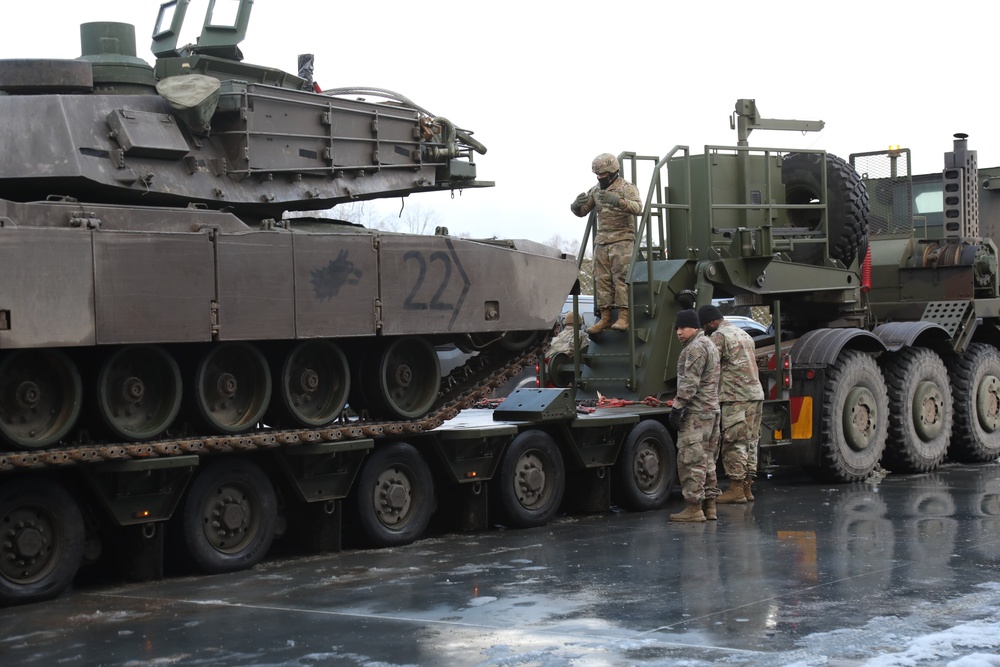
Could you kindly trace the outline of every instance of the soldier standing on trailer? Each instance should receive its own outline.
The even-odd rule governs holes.
[[[719,504],[744,503],[754,500],[751,487],[756,475],[758,443],[759,439],[764,395],[757,368],[754,341],[746,332],[724,319],[720,310],[714,305],[707,304],[699,307],[698,316],[704,332],[719,349],[721,372],[719,395],[721,410],[721,453],[723,469],[730,481],[730,487],[716,499]]]
[[[594,262],[594,268],[597,285],[596,299],[602,318],[586,331],[593,336],[608,328],[618,331],[627,331],[629,324],[628,299],[626,280],[635,238],[635,216],[642,212],[642,204],[638,189],[620,177],[620,164],[614,155],[604,153],[597,156],[592,163],[592,170],[599,182],[588,191],[580,193],[571,205],[571,210],[577,217],[583,217],[598,207]],[[614,306],[618,308],[618,318],[612,325],[611,310]]]
[[[720,374],[719,353],[717,348],[699,327],[699,319],[696,311],[690,309],[679,311],[676,320],[676,334],[683,346],[677,362],[677,395],[673,400],[669,420],[677,432],[677,467],[686,506],[682,512],[670,515],[670,521],[685,522],[700,522],[717,519],[715,503],[719,492],[717,484],[716,461],[719,451],[719,406],[718,393]]]

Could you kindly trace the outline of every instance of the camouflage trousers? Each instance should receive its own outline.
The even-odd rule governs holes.
[[[599,307],[628,307],[628,297],[626,279],[634,243],[631,239],[608,244],[598,244],[595,249],[594,264],[594,269],[596,281],[596,300]]]
[[[677,446],[678,450],[677,467],[683,496],[686,502],[691,503],[701,502],[707,497],[714,497],[720,494],[715,463],[719,454],[720,430],[720,413],[699,412],[686,414],[679,430]]]
[[[747,477],[756,478],[758,445],[762,413],[762,403],[758,401],[723,403],[721,407],[721,457],[723,468],[727,477],[732,480],[741,480]]]

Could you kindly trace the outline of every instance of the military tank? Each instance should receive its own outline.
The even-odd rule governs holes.
[[[0,136],[6,148],[0,162],[0,423],[0,447],[10,452],[112,442],[136,443],[197,434],[226,436],[277,428],[317,429],[351,415],[384,420],[420,420],[445,400],[435,345],[456,345],[472,353],[478,375],[486,377],[524,355],[551,326],[576,278],[575,261],[544,245],[522,240],[472,240],[449,236],[388,233],[314,214],[342,203],[494,185],[478,179],[474,156],[487,150],[470,132],[396,94],[376,89],[321,90],[311,79],[311,61],[303,56],[298,74],[245,63],[239,45],[247,32],[252,1],[242,0],[225,12],[212,1],[196,44],[178,44],[189,1],[163,2],[152,38],[153,67],[136,55],[134,26],[106,21],[81,25],[82,56],[74,60],[0,60]]]

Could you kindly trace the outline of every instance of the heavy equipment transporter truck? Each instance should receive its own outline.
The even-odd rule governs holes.
[[[626,152],[620,156],[625,177],[653,166],[629,276],[631,324],[627,335],[603,332],[578,359],[551,359],[549,370],[557,385],[575,384],[585,394],[600,393],[633,400],[671,395],[679,346],[672,329],[677,310],[725,298],[771,312],[775,336],[757,340],[760,366],[769,390],[761,444],[763,465],[799,465],[822,479],[845,482],[864,480],[880,463],[892,472],[932,471],[946,459],[979,463],[1000,458],[1000,293],[998,289],[997,240],[1000,229],[1000,169],[980,169],[965,135],[957,134],[940,174],[912,176],[908,149],[851,155],[848,162],[826,152],[749,147],[748,137],[754,129],[821,130],[822,122],[761,119],[754,100],[740,99],[730,120],[739,135],[737,146],[706,146],[702,154],[692,155],[687,146],[677,146],[661,159]],[[585,240],[592,239],[593,217]]]

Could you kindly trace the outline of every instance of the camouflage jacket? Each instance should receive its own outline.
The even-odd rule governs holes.
[[[724,403],[764,400],[764,395],[757,368],[754,341],[746,332],[731,323],[724,320],[720,326],[710,337],[719,350],[720,356],[721,376],[719,390],[719,402]]]
[[[677,363],[677,394],[672,405],[673,409],[686,409],[690,412],[720,412],[719,391],[720,366],[718,349],[702,331],[698,331],[693,338],[686,343],[680,353]]]
[[[598,211],[596,244],[609,244],[629,240],[634,241],[636,223],[634,217],[642,212],[642,204],[639,192],[635,186],[619,176],[616,180],[607,187],[606,192],[617,194],[620,198],[617,207],[601,206]],[[572,212],[579,217],[584,217],[599,205],[595,196],[601,190],[599,185],[595,185],[587,193],[587,202],[583,205],[578,207],[575,201],[571,206]]]
[[[552,339],[547,352],[548,356],[553,356],[558,353],[565,353],[573,357],[573,349],[574,335],[572,326],[567,326],[558,334]],[[587,348],[589,344],[589,337],[585,330],[581,330],[579,334],[580,345],[580,349],[583,350]]]

